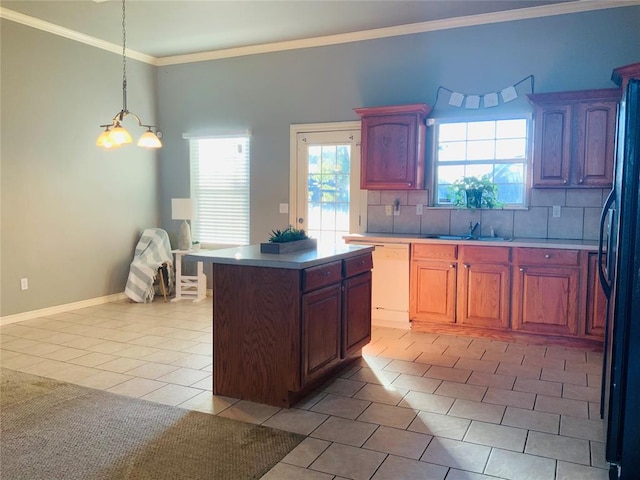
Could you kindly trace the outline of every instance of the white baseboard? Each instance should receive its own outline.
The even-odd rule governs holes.
[[[113,302],[127,298],[124,292],[80,301],[41,309],[24,312],[17,314],[0,317],[0,326],[6,325],[22,321],[61,313],[82,308]]]

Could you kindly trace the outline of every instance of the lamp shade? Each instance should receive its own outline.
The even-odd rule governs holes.
[[[132,141],[131,135],[121,126],[118,124],[110,131],[110,139],[115,145],[119,145],[131,143]]]
[[[158,148],[162,147],[162,144],[158,137],[149,129],[138,139],[137,146],[148,148]]]
[[[191,198],[174,198],[171,200],[172,204],[172,220],[189,220],[193,218],[194,203]]]

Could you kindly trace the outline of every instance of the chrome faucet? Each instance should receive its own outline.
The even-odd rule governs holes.
[[[473,222],[470,222],[469,227],[469,236],[472,237],[474,236],[474,233],[476,230],[480,225],[479,221],[478,223],[477,221],[474,226]]]

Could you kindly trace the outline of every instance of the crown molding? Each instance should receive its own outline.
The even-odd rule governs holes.
[[[251,55],[291,50],[326,46],[443,30],[568,14],[607,9],[640,5],[640,0],[576,0],[571,2],[459,17],[362,31],[296,40],[263,44],[157,58],[137,51],[127,49],[127,57],[156,66],[165,66],[214,60]],[[0,6],[0,17],[105,50],[119,54],[123,53],[121,46],[50,23]]]
[[[158,59],[158,66],[164,66],[205,61],[290,50],[335,45],[339,44],[370,40],[450,29],[560,15],[605,9],[640,5],[640,0],[577,0],[572,2],[473,15],[376,29],[297,40],[218,50],[198,53],[162,57]]]
[[[122,46],[109,42],[48,22],[2,7],[0,7],[0,17],[5,19],[11,21],[69,39],[91,46],[117,54],[122,55]],[[134,50],[126,49],[127,58],[134,59],[152,65],[157,66],[157,58]]]

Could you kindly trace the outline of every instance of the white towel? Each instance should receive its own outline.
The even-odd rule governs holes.
[[[155,291],[153,286],[158,270],[163,264],[167,265],[168,281],[169,285],[168,291],[172,290],[174,281],[173,260],[169,238],[167,232],[158,228],[145,229],[135,249],[134,258],[131,264],[128,278],[125,289],[125,294],[135,302],[144,303],[153,302]]]

